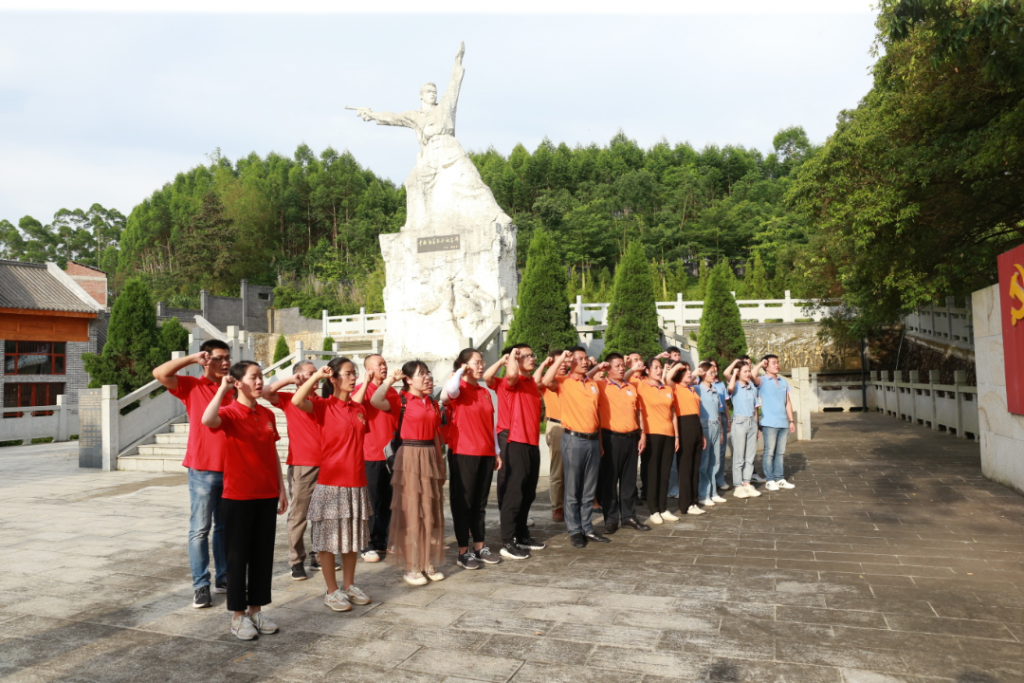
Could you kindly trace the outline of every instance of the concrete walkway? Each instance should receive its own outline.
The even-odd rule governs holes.
[[[876,415],[815,415],[815,441],[792,444],[785,463],[797,489],[717,506],[708,514],[640,533],[620,530],[606,546],[574,551],[550,516],[545,492],[535,509],[536,535],[550,543],[532,559],[469,572],[458,570],[449,550],[448,580],[418,589],[407,587],[390,566],[359,564],[357,580],[375,603],[340,615],[322,606],[320,577],[299,584],[288,577],[283,533],[278,538],[274,604],[267,609],[282,631],[246,644],[231,637],[221,595],[213,609],[193,610],[186,550],[188,495],[183,476],[79,470],[74,445],[0,448],[0,679],[14,681],[292,681],[589,683],[678,681],[850,683],[1007,683],[1024,681],[1024,498],[981,477],[977,445]]]

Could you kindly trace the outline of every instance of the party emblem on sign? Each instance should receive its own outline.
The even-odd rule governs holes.
[[[1008,296],[1020,304],[1020,308],[1011,308],[1010,312],[1012,325],[1016,325],[1019,320],[1024,319],[1024,268],[1019,264],[1013,264],[1016,271],[1013,275],[1010,282]]]

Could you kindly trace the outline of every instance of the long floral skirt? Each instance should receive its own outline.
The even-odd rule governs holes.
[[[392,513],[388,539],[387,562],[403,568],[408,571],[423,571],[429,566],[441,566],[444,561],[444,535],[443,490],[445,475],[442,462],[438,457],[434,447],[407,446],[403,444],[396,454],[392,481],[393,495],[391,507]]]
[[[360,551],[367,547],[369,540],[368,521],[371,511],[366,488],[347,488],[317,484],[312,495],[307,514],[307,518],[311,524],[312,551],[332,553],[336,555]]]

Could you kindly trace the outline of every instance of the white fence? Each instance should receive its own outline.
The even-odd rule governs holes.
[[[932,305],[917,309],[905,318],[906,332],[908,336],[958,347],[973,350],[974,344],[973,318],[969,298],[965,307],[956,307],[955,297],[947,297],[945,306]]]
[[[382,313],[372,314],[366,314],[365,309],[361,307],[359,314],[352,315],[330,316],[325,309],[322,313],[322,332],[325,337],[339,338],[348,335],[376,335],[385,333],[386,314]]]
[[[54,442],[68,441],[72,435],[78,435],[79,410],[76,404],[67,403],[65,395],[57,395],[56,405],[9,408],[0,409],[0,442],[21,440],[25,445],[37,438],[52,438]]]

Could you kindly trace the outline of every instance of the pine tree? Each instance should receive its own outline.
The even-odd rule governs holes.
[[[769,299],[773,297],[771,287],[759,252],[750,264],[748,264],[748,271],[745,279],[747,286],[747,298],[754,299]]]
[[[189,344],[189,333],[180,323],[176,317],[172,317],[161,325],[159,329],[160,343],[163,353],[164,360],[169,359],[171,353],[177,351],[188,352]]]
[[[627,248],[616,270],[614,284],[614,291],[608,315],[608,328],[606,334],[605,353],[618,352],[624,355],[633,352],[638,352],[645,357],[657,354],[661,349],[659,341],[661,334],[657,321],[656,301],[650,265],[645,258],[642,243],[634,240]]]
[[[700,257],[698,271],[698,295],[701,300],[705,298],[707,291],[707,282],[708,284],[709,271],[706,264],[706,260],[704,257]]]
[[[279,335],[276,342],[273,359],[274,364],[288,356],[291,352],[288,346],[287,341],[284,335]]]
[[[565,268],[559,260],[555,243],[544,228],[537,228],[532,238],[528,253],[524,277],[519,288],[518,303],[510,328],[506,344],[527,343],[538,356],[545,354],[551,349],[568,348],[579,343],[578,334],[571,321],[567,293],[567,278]]]
[[[156,322],[156,311],[149,290],[141,279],[133,278],[128,280],[113,306],[108,327],[106,342],[100,354],[82,354],[83,364],[90,377],[89,387],[95,388],[111,384],[117,384],[119,396],[124,396],[152,381],[151,370],[168,358],[164,354]]]
[[[332,351],[335,341],[332,337],[328,336],[324,338],[322,346],[322,350],[327,351]],[[327,361],[331,360],[333,356],[324,355],[320,359]]]
[[[732,273],[727,261],[722,260],[712,269],[708,279],[698,338],[698,347],[701,360],[715,359],[721,368],[726,367],[731,361],[747,352],[747,345],[738,306],[730,291],[732,280]]]

